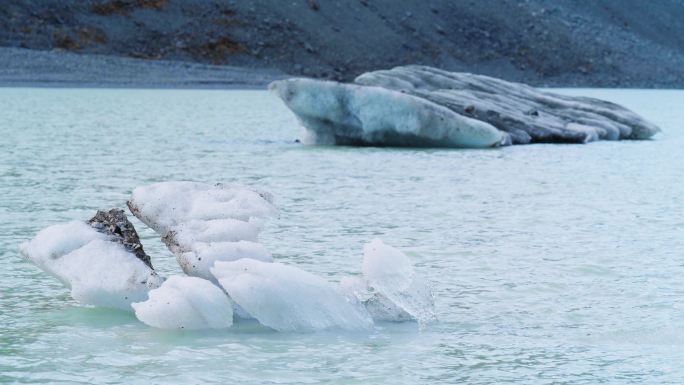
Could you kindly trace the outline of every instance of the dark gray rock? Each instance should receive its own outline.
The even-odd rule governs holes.
[[[132,223],[128,220],[126,215],[122,209],[114,208],[107,211],[98,210],[94,217],[89,220],[88,224],[99,232],[104,233],[112,237],[112,239],[122,244],[125,248],[136,256],[140,260],[152,269],[151,258],[144,251],[138,235]]]

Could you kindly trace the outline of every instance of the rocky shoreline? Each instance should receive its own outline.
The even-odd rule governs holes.
[[[264,70],[163,60],[153,61],[140,59],[88,54],[76,54],[61,50],[43,51],[6,47],[0,49],[0,87],[40,87],[97,88],[101,87],[112,88],[203,88],[229,89],[233,88],[248,89],[252,88],[264,89],[269,82],[288,77],[283,73],[272,70]]]

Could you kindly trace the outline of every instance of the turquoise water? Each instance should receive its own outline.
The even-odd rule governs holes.
[[[262,91],[4,89],[0,89],[0,382],[33,383],[366,383],[407,384],[440,383],[501,384],[681,383],[684,379],[684,230],[683,91],[566,90],[562,92],[598,96],[627,105],[661,126],[665,131],[650,142],[596,142],[588,145],[532,145],[489,150],[450,150],[308,147],[293,142],[302,133],[295,120],[276,98]],[[262,240],[278,259],[335,280],[360,271],[362,245],[376,236],[409,253],[421,274],[433,281],[439,321],[420,331],[412,324],[381,324],[372,333],[277,333],[247,322],[220,332],[173,332],[151,329],[124,312],[78,306],[59,283],[20,258],[16,246],[49,224],[92,216],[96,208],[122,207],[134,187],[152,182],[175,179],[245,183],[272,191],[282,216],[268,225]],[[153,231],[134,221],[156,268],[166,275],[181,271]]]

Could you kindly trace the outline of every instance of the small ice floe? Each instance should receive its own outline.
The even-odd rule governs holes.
[[[269,252],[257,241],[264,220],[277,215],[277,210],[273,204],[271,195],[242,186],[179,181],[157,183],[137,188],[133,192],[127,205],[134,215],[161,235],[164,242],[177,259],[184,272],[189,275],[214,280],[209,270],[216,261],[231,261],[243,258],[250,258],[270,262],[272,258]]]
[[[364,246],[364,255],[362,265],[362,278],[350,277],[343,279],[340,283],[343,291],[362,302],[375,321],[391,321],[395,322],[410,321],[416,321],[421,325],[436,320],[433,295],[427,282],[421,277],[417,275],[408,257],[399,250],[383,243],[380,239],[376,239]]]
[[[202,278],[182,276],[170,276],[159,288],[149,291],[149,299],[143,302],[132,303],[137,319],[150,326],[165,329],[217,329],[230,327],[233,323],[233,316],[232,303],[223,291],[211,282]]]
[[[366,310],[358,301],[346,297],[333,285],[324,279],[297,268],[279,263],[268,263],[246,258],[231,262],[217,262],[211,271],[232,299],[263,325],[281,331],[314,331],[335,328],[347,330],[362,330],[372,327],[372,319]]]
[[[514,144],[545,143],[585,143],[597,140],[648,139],[660,131],[658,127],[626,108],[613,103],[593,98],[566,96],[491,77],[467,73],[450,72],[424,66],[404,66],[391,69],[368,72],[357,77],[352,84],[301,78],[281,80],[272,83],[269,87],[295,114],[307,131],[311,142],[323,144],[425,147],[490,147]]]
[[[131,310],[130,303],[146,299],[148,290],[158,287],[163,281],[152,268],[150,258],[144,252],[134,228],[120,208],[107,211],[100,211],[88,222],[75,221],[51,226],[40,231],[31,241],[23,243],[20,247],[21,253],[31,262],[60,280],[66,287],[70,288],[72,297],[82,304]]]

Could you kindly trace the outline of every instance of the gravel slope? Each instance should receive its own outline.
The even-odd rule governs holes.
[[[277,71],[162,60],[151,61],[139,59],[92,54],[77,54],[64,51],[40,51],[16,48],[0,48],[0,86],[18,86],[91,87],[182,88],[262,88],[271,81],[287,77],[282,73]]]
[[[408,64],[424,64],[454,71],[469,71],[537,85],[682,88],[684,84],[684,2],[680,0],[602,0],[452,1],[446,0],[151,0],[0,0],[0,46],[48,50],[60,49],[81,54],[96,54],[145,59],[149,62],[168,61],[156,66],[148,66],[139,61],[103,62],[111,66],[111,77],[128,81],[128,66],[139,66],[160,76],[153,81],[164,83],[168,73],[182,74],[186,67],[168,62],[175,61],[247,68],[269,69],[279,73],[348,80],[365,71]],[[234,78],[219,67],[193,67],[186,76],[191,80],[196,77],[211,78],[214,85]],[[29,57],[11,51],[0,55],[0,60],[19,60]],[[106,81],[92,71],[86,81]],[[51,74],[30,65],[41,79]],[[63,55],[67,72],[75,58]],[[100,59],[84,58],[85,67]],[[124,67],[118,75],[117,62]],[[147,81],[142,76],[131,82]],[[5,71],[5,82],[12,76]]]

